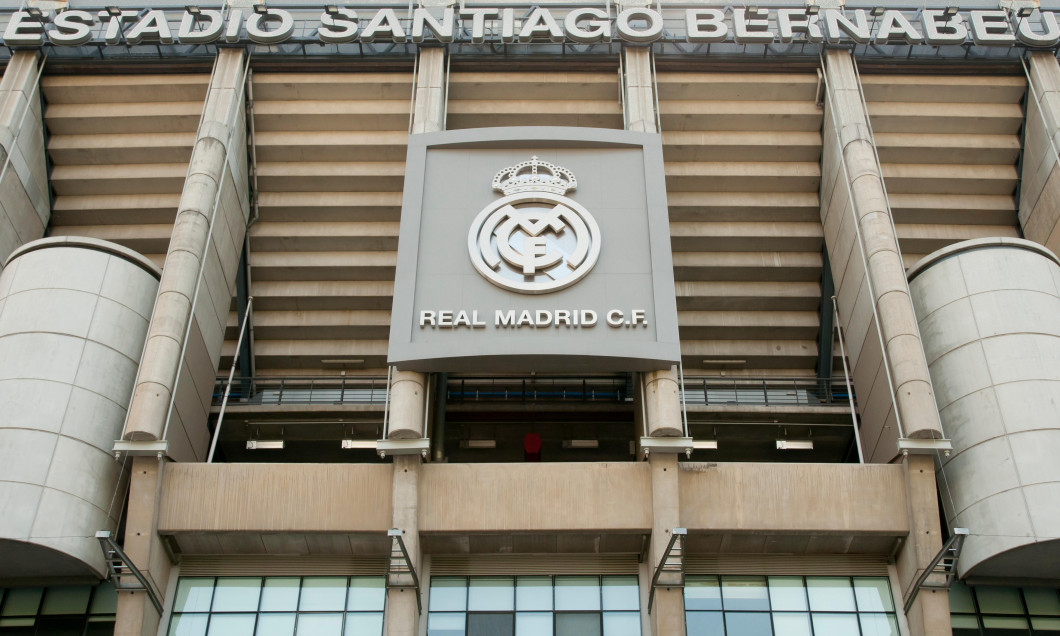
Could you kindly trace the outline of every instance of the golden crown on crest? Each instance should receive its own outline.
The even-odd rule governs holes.
[[[492,185],[494,190],[509,195],[524,192],[545,192],[563,195],[569,191],[577,189],[577,182],[575,176],[570,170],[540,159],[536,156],[532,156],[530,160],[522,162],[502,170],[494,177]]]

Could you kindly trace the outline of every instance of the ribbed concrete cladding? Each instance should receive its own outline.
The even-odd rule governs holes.
[[[684,369],[703,369],[709,373],[724,369],[735,374],[813,374],[817,353],[816,343],[820,294],[822,233],[818,210],[821,110],[815,105],[817,78],[812,74],[660,72],[657,79],[664,151]]]
[[[50,236],[86,236],[112,241],[148,256],[157,265],[163,265],[209,79],[208,73],[179,75],[46,76],[40,81],[46,105],[44,120],[49,132],[48,153],[52,165],[51,184],[55,194]]]
[[[158,284],[158,271],[146,259],[117,245],[91,239],[51,238],[29,243],[16,252],[0,276],[0,404],[4,404],[0,427],[0,506],[6,513],[0,517],[0,579],[59,576],[93,577],[103,572],[102,554],[93,536],[96,531],[115,528],[122,504],[112,499],[125,475],[111,453],[113,442],[120,434]]]
[[[926,257],[910,271],[911,287],[945,432],[953,441],[954,453],[942,463],[939,483],[949,524],[971,529],[960,563],[962,576],[1030,577],[1056,581],[1058,572],[1056,550],[1060,542],[1060,518],[1056,502],[1060,494],[1060,469],[1055,459],[1060,452],[1060,432],[1055,409],[1060,400],[1060,263],[1052,253],[1029,241],[993,239],[960,243]]]

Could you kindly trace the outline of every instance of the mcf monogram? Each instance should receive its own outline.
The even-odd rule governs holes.
[[[476,269],[493,284],[512,291],[531,294],[548,293],[568,287],[587,275],[596,262],[600,251],[600,230],[595,220],[584,207],[563,195],[577,187],[576,179],[571,171],[534,157],[498,172],[493,181],[493,189],[506,195],[481,211],[471,226],[468,239],[469,254]]]

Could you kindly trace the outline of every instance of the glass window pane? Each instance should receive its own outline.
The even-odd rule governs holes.
[[[979,626],[977,616],[959,615],[951,615],[951,624],[954,629],[974,629],[977,635]]]
[[[472,577],[470,581],[468,593],[468,611],[509,611],[514,610],[514,579],[510,577]],[[469,619],[469,633],[471,623]]]
[[[46,590],[41,611],[41,615],[57,615],[86,614],[91,588],[87,586],[51,587]]]
[[[342,636],[342,614],[298,614],[296,633],[299,636]]]
[[[36,615],[43,592],[43,588],[16,588],[7,590],[3,607],[2,616],[17,616]]]
[[[812,631],[810,625],[810,615],[807,613],[789,613],[779,612],[773,614],[774,633],[780,636],[812,636]]]
[[[812,622],[815,636],[850,636],[854,634],[858,634],[858,620],[856,614],[818,614],[816,613],[812,615]],[[813,602],[811,595],[811,606]]]
[[[719,583],[717,577],[711,576],[707,577],[688,577],[684,593],[686,610],[718,610],[722,609]]]
[[[980,612],[984,614],[1024,614],[1023,606],[1019,597],[1018,588],[1011,587],[977,586],[974,591],[979,604]]]
[[[888,579],[884,577],[854,577],[853,582],[858,611],[863,612],[894,612],[894,607]]]
[[[553,610],[552,602],[553,596],[551,576],[523,576],[516,579],[516,610],[520,611],[531,610]],[[551,617],[549,623],[551,632]],[[517,631],[519,623],[517,619]]]
[[[263,613],[258,616],[256,636],[293,636],[294,632],[296,615],[292,613],[276,614],[269,614]]]
[[[216,583],[212,608],[212,612],[256,612],[261,591],[261,578],[218,578]]]
[[[725,611],[726,633],[731,635],[748,636],[772,636],[771,615],[766,612],[733,612]]]
[[[1054,616],[1060,616],[1060,598],[1056,589],[1036,588],[1023,588],[1024,596],[1029,613],[1033,615]]]
[[[383,627],[383,614],[381,613],[350,613],[346,615],[345,636],[381,636]]]
[[[300,584],[300,577],[270,577],[265,579],[260,606],[262,612],[277,611],[291,612],[297,610]]]
[[[465,618],[465,614],[461,613],[436,614],[430,613],[428,620],[428,636],[464,636]]]
[[[169,636],[205,636],[208,620],[208,614],[185,614],[174,616],[171,622]]]
[[[514,636],[514,613],[469,613],[467,617],[467,636]]]
[[[601,606],[599,578],[595,576],[556,576],[555,581],[555,609],[560,610],[600,610]]]
[[[213,591],[213,577],[204,578],[180,578],[173,608],[173,612],[209,612]]]
[[[859,614],[862,632],[862,636],[899,636],[897,621],[894,615],[871,613],[870,614]]]
[[[995,616],[993,617],[984,616],[982,618],[984,629],[990,629],[1017,630],[1021,632],[1025,632],[1028,626],[1028,620],[1024,617],[1014,617],[1010,616],[1000,617]]]
[[[340,611],[344,609],[346,602],[347,581],[346,577],[307,577],[303,579],[299,605],[299,611]]]
[[[465,611],[467,606],[467,579],[461,578],[432,578],[429,599],[429,611]]]
[[[256,614],[216,614],[211,616],[209,627],[208,636],[253,636],[255,625]]]
[[[769,577],[768,582],[771,607],[775,611],[789,611],[804,612],[808,610],[805,587],[801,577]]]
[[[855,611],[855,602],[850,580],[844,577],[807,577],[807,587],[811,611]]]
[[[605,612],[603,615],[603,636],[640,636],[641,632],[640,616],[639,612]]]
[[[638,580],[636,576],[604,576],[602,580],[603,610],[640,610]],[[605,633],[606,631],[606,620],[605,622]]]
[[[556,636],[601,636],[601,631],[600,614],[596,613],[586,614],[561,614],[557,613],[555,616],[555,632]]]
[[[724,610],[761,610],[768,611],[770,607],[765,577],[747,576],[722,576],[722,591]]]
[[[686,630],[687,636],[717,636],[725,634],[722,612],[711,612],[689,611],[686,614]]]
[[[386,590],[385,589],[385,577],[356,576],[351,578],[347,610],[354,611],[376,611],[380,612],[384,611]]]
[[[550,612],[531,613],[519,612],[516,615],[516,627],[515,636],[552,636],[553,632],[553,614]]]
[[[960,582],[954,581],[949,592],[949,604],[951,613],[976,613],[971,589],[967,586]]]
[[[94,588],[88,613],[93,614],[116,614],[117,593],[114,589],[112,584],[108,582],[104,582]]]
[[[84,633],[84,636],[113,636],[115,627],[115,621],[112,619],[108,619],[104,621],[89,622]]]
[[[36,621],[36,634],[45,634],[48,636],[82,636],[84,624],[84,618],[81,616],[41,616]]]
[[[1040,633],[1051,633],[1056,632],[1060,633],[1060,618],[1032,618],[1031,621],[1036,636]]]

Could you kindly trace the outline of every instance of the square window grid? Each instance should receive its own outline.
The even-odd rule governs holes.
[[[637,576],[583,575],[531,575],[514,576],[432,577],[428,606],[428,636],[641,636],[640,593]]]
[[[684,589],[687,636],[899,636],[895,606],[888,579],[884,577],[688,575]]]
[[[181,577],[178,581],[169,628],[168,636],[289,636],[308,634],[315,636],[381,636],[386,596],[385,576],[281,576],[277,577]]]
[[[1060,589],[1039,587],[967,586],[957,581],[950,589],[949,596],[953,636],[1060,636]]]
[[[17,588],[0,588],[0,634],[18,636],[46,633],[58,636],[112,636],[114,627],[117,601],[117,594],[109,582],[96,585]]]

